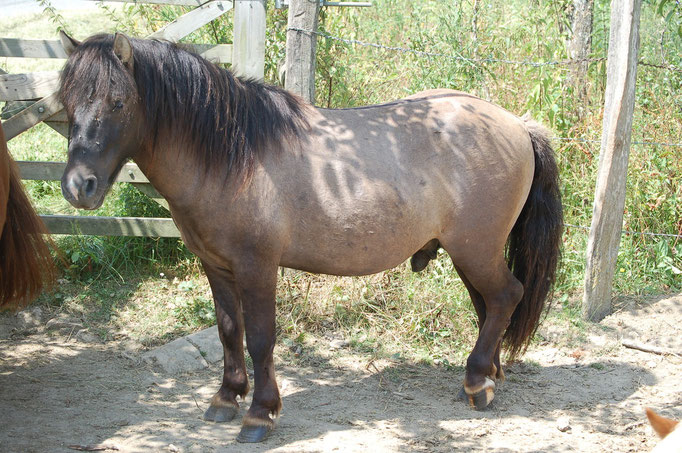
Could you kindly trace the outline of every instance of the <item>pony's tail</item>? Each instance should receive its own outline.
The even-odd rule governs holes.
[[[545,303],[552,290],[561,253],[560,247],[563,228],[563,216],[559,183],[559,173],[547,132],[543,127],[531,120],[524,118],[531,139],[535,161],[535,170],[529,195],[519,217],[512,230],[507,245],[507,262],[514,275],[523,285],[524,290],[523,297],[512,315],[510,324],[504,335],[504,341],[511,361],[526,350],[538,326],[545,307]]]
[[[55,276],[55,268],[48,244],[50,240],[48,236],[43,236],[47,231],[45,226],[34,210],[22,186],[15,162],[9,159],[10,174],[9,195],[7,206],[6,222],[0,236],[0,311],[7,309],[19,309],[24,307],[40,293],[44,287],[49,286],[53,283]]]

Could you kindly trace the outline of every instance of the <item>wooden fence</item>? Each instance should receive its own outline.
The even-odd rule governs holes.
[[[232,44],[211,45],[203,44],[195,45],[195,50],[206,58],[214,62],[231,64],[233,71],[239,74],[262,79],[264,68],[265,14],[265,0],[208,1],[204,0],[136,0],[136,3],[194,6],[197,7],[147,37],[177,41],[233,9],[234,13],[234,38]],[[68,122],[57,95],[59,71],[46,71],[26,74],[12,74],[0,73],[0,102],[22,101],[30,104],[1,123],[8,141],[39,123],[44,122],[62,135],[68,138]],[[179,232],[171,218],[108,217],[52,215],[42,216],[51,234],[74,234],[179,237]],[[65,59],[66,55],[59,40],[39,40],[0,38],[0,57],[47,58]],[[62,162],[37,162],[19,161],[22,180],[60,180],[66,164]],[[115,181],[130,183],[143,193],[167,208],[166,203],[135,164],[126,164]]]

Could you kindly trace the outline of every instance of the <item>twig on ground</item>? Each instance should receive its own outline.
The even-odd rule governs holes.
[[[671,355],[680,358],[682,357],[681,355],[677,353],[667,349],[655,346],[642,343],[632,340],[622,340],[622,345],[627,348],[634,349],[649,353],[660,355]]]
[[[199,410],[203,412],[203,411],[199,405],[199,404],[195,396],[194,395],[193,393],[192,395],[192,399],[193,397],[196,406]]]
[[[118,446],[105,444],[106,445],[69,445],[68,448],[71,449],[81,451],[119,451]]]

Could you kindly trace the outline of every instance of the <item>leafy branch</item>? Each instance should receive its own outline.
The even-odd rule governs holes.
[[[54,24],[57,25],[57,31],[62,30],[69,33],[64,17],[55,9],[50,0],[36,0],[39,5],[43,10],[43,14],[47,15]]]

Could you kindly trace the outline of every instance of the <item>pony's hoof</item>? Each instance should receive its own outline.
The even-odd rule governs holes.
[[[494,389],[490,388],[486,388],[472,395],[467,395],[469,403],[471,407],[477,410],[484,410],[491,403],[494,398]]]
[[[272,426],[266,425],[246,425],[242,427],[242,428],[236,439],[239,443],[255,443],[264,441],[272,430]]]
[[[483,410],[493,401],[495,393],[495,382],[487,377],[485,383],[480,390],[472,393],[467,392],[465,387],[462,387],[458,395],[458,399],[468,402],[471,407],[477,410]]]
[[[464,387],[463,385],[457,395],[456,399],[465,403],[468,403],[469,400]]]
[[[210,406],[205,412],[203,416],[203,420],[219,423],[224,422],[228,422],[234,419],[238,412],[238,408],[231,406]]]

